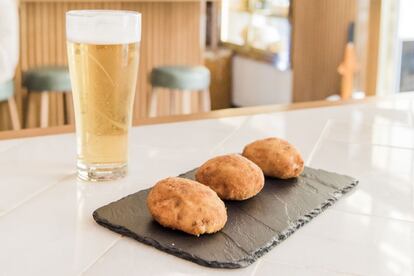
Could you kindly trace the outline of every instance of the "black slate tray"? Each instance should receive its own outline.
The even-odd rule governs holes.
[[[226,201],[228,220],[223,230],[214,234],[197,237],[162,227],[153,220],[146,206],[146,199],[149,189],[137,192],[100,208],[94,212],[93,216],[97,223],[111,230],[157,248],[168,253],[204,266],[222,268],[238,268],[245,267],[251,264],[316,216],[357,185],[358,181],[350,177],[312,168],[306,168],[298,179],[284,180],[273,178],[267,178],[263,190],[253,198],[243,201]],[[179,176],[194,179],[195,170]]]

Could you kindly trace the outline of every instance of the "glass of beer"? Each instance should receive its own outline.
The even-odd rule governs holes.
[[[128,150],[128,135],[132,119],[132,114],[138,71],[141,30],[141,16],[138,12],[126,11],[92,10],[74,10],[66,13],[66,27],[68,60],[72,86],[75,112],[77,144],[77,163],[78,177],[83,180],[92,181],[113,180],[125,176],[127,172]]]

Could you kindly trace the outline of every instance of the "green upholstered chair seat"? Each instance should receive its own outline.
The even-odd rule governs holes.
[[[1,83],[0,84],[0,101],[5,101],[9,99],[9,98],[13,96],[14,92],[14,85],[13,80],[12,80]]]
[[[151,73],[150,80],[153,87],[160,87],[172,89],[186,90],[190,90],[194,91],[203,90],[208,88],[210,83],[210,73],[208,69],[202,66],[161,66],[153,69]]]
[[[27,88],[30,91],[35,91],[39,92],[46,91],[69,92],[71,91],[71,87],[69,71],[66,67],[61,67],[57,66],[55,67],[44,67],[34,68],[27,71],[23,73],[23,86]]]

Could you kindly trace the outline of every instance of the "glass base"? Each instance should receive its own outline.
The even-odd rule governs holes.
[[[114,180],[125,177],[127,173],[127,163],[119,164],[87,164],[81,161],[78,161],[77,164],[78,178],[82,180],[96,182],[105,181],[109,181]]]

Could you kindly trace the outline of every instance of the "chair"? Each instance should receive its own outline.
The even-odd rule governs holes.
[[[71,89],[70,77],[68,69],[65,67],[53,66],[55,67],[42,67],[31,69],[23,73],[23,85],[28,91],[28,102],[30,102],[32,93],[40,93],[41,97],[40,114],[40,127],[43,128],[48,127],[49,117],[49,92],[58,92],[65,93],[66,111],[69,125],[70,124],[74,123],[73,104]],[[31,106],[29,103],[27,112],[28,116],[31,114]],[[26,124],[28,121],[27,117]]]
[[[210,82],[210,73],[208,69],[203,66],[161,66],[153,69],[150,76],[150,80],[152,87],[150,95],[150,101],[149,116],[153,117],[157,115],[157,100],[158,88],[163,88],[170,92],[170,115],[177,113],[176,98],[180,93],[182,95],[181,112],[185,114],[191,113],[191,93],[202,93],[199,102],[199,108],[204,111],[210,111],[211,109],[209,88]]]
[[[14,85],[13,80],[11,80],[4,83],[0,83],[0,102],[7,101],[8,101],[9,112],[12,124],[13,130],[19,130],[21,127],[17,110],[16,103],[14,97]]]

